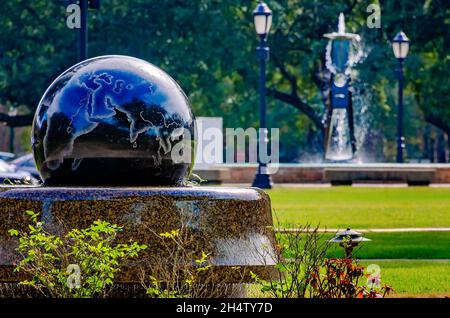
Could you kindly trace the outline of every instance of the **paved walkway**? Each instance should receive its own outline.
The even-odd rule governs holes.
[[[365,233],[391,233],[414,232],[450,232],[450,227],[428,227],[426,228],[395,228],[361,229],[351,229],[358,232]],[[292,232],[304,232],[305,230],[301,228],[275,228],[275,232],[281,232],[285,233]],[[323,233],[335,233],[346,229],[326,228],[328,229],[318,229],[318,232]]]

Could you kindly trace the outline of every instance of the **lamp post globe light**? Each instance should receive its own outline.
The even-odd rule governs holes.
[[[396,75],[399,82],[398,89],[398,104],[397,127],[397,163],[403,163],[403,149],[405,148],[405,144],[403,134],[403,84],[404,86],[403,67],[404,59],[405,59],[409,51],[410,42],[408,38],[405,33],[401,31],[396,35],[392,41],[392,46],[394,54],[398,61],[398,67],[396,70]]]
[[[364,238],[362,234],[349,228],[348,228],[344,231],[338,232],[335,237],[334,237],[327,242],[336,243],[340,244],[338,245],[342,247],[343,247],[345,254],[345,258],[350,258],[350,260],[353,256],[353,251],[355,247],[359,245],[360,242],[372,241],[370,239],[366,238]]]
[[[268,189],[272,188],[272,181],[267,168],[267,163],[261,161],[261,149],[267,149],[268,141],[268,133],[266,125],[266,63],[269,58],[269,48],[267,45],[267,36],[270,30],[272,23],[272,12],[268,6],[263,1],[259,1],[253,13],[254,23],[255,29],[260,41],[259,45],[256,49],[257,57],[260,65],[259,84],[260,124],[258,160],[258,169],[253,182],[252,186],[264,189]]]

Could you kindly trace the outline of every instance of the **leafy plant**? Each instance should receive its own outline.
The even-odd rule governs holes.
[[[369,287],[361,283],[361,279],[369,276],[364,271],[364,266],[356,264],[354,260],[347,258],[341,259],[334,258],[325,260],[323,266],[316,267],[309,276],[307,281],[311,288],[311,292],[310,296],[314,298],[379,298],[384,297],[394,290],[387,284],[378,289],[373,282]]]
[[[270,280],[264,280],[258,277],[255,273],[251,273],[253,281],[261,285],[261,292],[276,298],[304,298],[307,294],[309,286],[308,276],[321,264],[322,264],[329,246],[328,241],[322,240],[317,228],[311,229],[309,225],[302,228],[291,231],[280,231],[284,233],[278,235],[279,251],[276,268],[277,278]]]
[[[262,293],[277,298],[303,298],[307,297],[320,298],[371,298],[384,297],[392,291],[391,287],[386,285],[378,289],[373,282],[367,286],[361,283],[361,278],[370,276],[364,273],[364,267],[349,258],[339,259],[329,259],[325,257],[330,245],[328,241],[323,239],[318,232],[318,227],[311,229],[309,225],[302,228],[281,230],[278,237],[280,251],[276,266],[277,278],[270,280],[264,280],[254,273],[251,274],[253,281],[259,285]],[[342,247],[347,248],[353,248],[352,242],[345,238]]]
[[[210,263],[210,259],[211,253],[197,250],[198,244],[197,239],[184,224],[181,228],[162,233],[155,234],[160,241],[160,253],[151,260],[150,275],[142,271],[141,280],[141,285],[146,289],[148,296],[159,298],[188,298],[211,297],[221,296],[221,293],[228,287],[219,276],[215,274]]]
[[[10,235],[19,238],[19,245],[17,249],[22,258],[14,269],[15,272],[21,272],[30,278],[20,282],[21,285],[27,285],[34,288],[45,296],[70,298],[91,297],[103,297],[107,295],[114,283],[115,275],[119,272],[122,265],[127,259],[138,256],[139,252],[148,247],[131,241],[127,244],[115,244],[116,234],[123,231],[123,227],[100,220],[94,222],[90,227],[83,229],[73,229],[64,235],[54,235],[44,229],[44,222],[38,221],[39,214],[32,211],[25,211],[31,218],[32,224],[28,225],[28,231],[9,230]]]

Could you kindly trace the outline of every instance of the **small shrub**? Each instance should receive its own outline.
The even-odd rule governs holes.
[[[141,285],[146,289],[147,293],[150,297],[161,298],[206,298],[222,296],[231,285],[224,282],[224,278],[218,275],[214,272],[210,263],[210,253],[206,251],[198,251],[198,244],[197,239],[189,230],[187,226],[183,225],[178,229],[158,234],[154,233],[156,239],[160,241],[159,247],[160,253],[155,257],[151,261],[150,273],[142,271],[141,280]],[[240,268],[234,268],[236,271]]]
[[[326,259],[326,254],[331,245],[318,231],[318,227],[311,229],[309,225],[294,231],[287,230],[278,235],[279,248],[280,252],[276,267],[277,278],[265,281],[252,272],[253,281],[259,285],[263,294],[277,298],[303,298],[307,297],[318,298],[373,298],[384,297],[392,291],[391,287],[387,285],[377,289],[373,283],[368,286],[362,285],[362,278],[370,276],[365,274],[365,268],[349,258],[339,259]],[[344,244],[352,244],[345,240]],[[349,248],[345,245],[343,247]]]
[[[392,290],[391,286],[386,285],[378,289],[374,284],[369,288],[368,286],[361,284],[361,280],[366,277],[364,266],[356,264],[355,261],[349,258],[339,259],[334,258],[325,260],[323,266],[315,268],[309,276],[307,281],[311,288],[311,292],[310,296],[314,298],[382,298],[389,294]]]
[[[14,229],[9,230],[10,235],[19,237],[19,245],[17,249],[22,258],[14,269],[15,272],[21,272],[30,278],[19,283],[23,285],[27,285],[33,287],[45,296],[70,298],[91,297],[105,297],[114,283],[114,279],[124,261],[137,256],[140,251],[146,249],[146,245],[140,245],[134,241],[127,244],[114,244],[116,236],[124,228],[104,221],[97,220],[89,227],[85,229],[73,229],[63,236],[54,235],[44,230],[44,223],[38,221],[39,214],[31,211],[26,211],[32,222],[28,227],[28,231],[20,232]]]
[[[253,273],[251,274],[253,279],[256,283],[261,285],[261,292],[266,295],[277,298],[303,298],[307,296],[310,285],[308,279],[310,273],[323,263],[327,251],[329,247],[329,243],[321,238],[321,236],[318,232],[318,228],[311,229],[309,225],[295,231],[286,231],[277,237],[279,244],[279,253],[276,262],[276,278],[271,280],[263,280]]]

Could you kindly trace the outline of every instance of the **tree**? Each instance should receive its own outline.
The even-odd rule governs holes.
[[[363,62],[355,66],[354,86],[358,129],[365,142],[359,148],[372,149],[379,161],[394,157],[390,151],[395,145],[396,82],[393,72],[396,62],[390,46],[390,38],[403,28],[412,40],[412,49],[405,66],[407,83],[405,94],[407,110],[416,118],[406,121],[405,134],[411,140],[417,133],[417,125],[422,125],[415,111],[420,108],[425,119],[448,134],[448,84],[449,2],[444,0],[379,0],[382,21],[380,29],[367,27],[367,1],[359,0],[324,1],[314,0],[267,0],[274,13],[273,29],[269,37],[271,56],[268,66],[268,124],[280,128],[282,160],[296,161],[300,155],[310,153],[321,156],[329,74],[325,67],[324,54],[327,40],[322,37],[324,33],[335,31],[339,12],[345,12],[348,30],[362,35],[364,50],[367,54]],[[101,2],[101,9],[89,13],[89,55],[122,54],[135,56],[156,64],[173,76],[188,94],[196,114],[204,116],[222,116],[226,127],[258,126],[257,97],[258,66],[254,54],[257,41],[251,14],[257,2],[242,0],[218,0],[172,1],[139,0],[127,1],[111,0]],[[63,1],[31,0],[17,0],[0,2],[0,53],[0,103],[13,106],[26,105],[31,114],[45,90],[54,78],[68,67],[76,63],[76,31],[66,28],[66,15]]]
[[[18,0],[14,1],[1,1],[0,6],[0,51],[1,55],[0,62],[0,103],[6,104],[17,107],[25,104],[31,112],[35,109],[45,89],[56,76],[75,61],[76,52],[72,49],[75,41],[65,23],[65,9],[61,2],[53,1],[33,1]]]
[[[412,38],[413,48],[406,65],[410,70],[408,74],[413,86],[406,93],[413,93],[419,106],[424,113],[426,120],[448,134],[450,109],[448,101],[449,87],[446,80],[450,70],[448,66],[449,56],[449,5],[448,1],[403,1],[383,0],[378,1],[382,15],[382,24],[380,29],[373,29],[366,27],[368,1],[339,1],[325,4],[321,1],[280,1],[271,1],[276,17],[276,29],[271,41],[273,61],[276,69],[273,73],[270,95],[296,108],[310,119],[318,133],[323,134],[325,127],[323,117],[329,78],[324,61],[324,43],[323,34],[335,30],[338,13],[343,11],[347,18],[347,28],[361,35],[367,55],[362,64],[357,66],[358,78],[354,79],[354,85],[360,94],[371,94],[370,99],[365,99],[366,103],[371,104],[371,117],[376,124],[373,128],[383,131],[383,123],[390,122],[388,130],[392,130],[395,124],[390,113],[395,104],[390,87],[395,80],[392,75],[394,61],[389,41],[395,33],[402,29]]]

